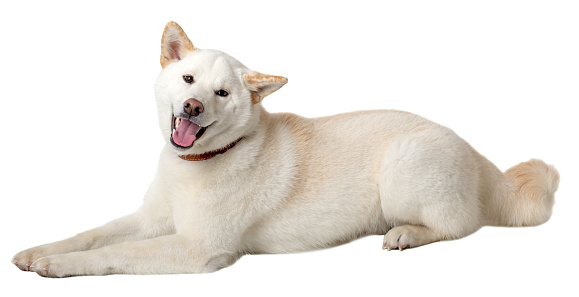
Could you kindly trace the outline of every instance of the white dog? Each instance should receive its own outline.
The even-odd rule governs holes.
[[[438,241],[461,238],[486,225],[503,226],[525,226],[542,224],[550,218],[559,179],[556,169],[537,159],[522,163],[503,173],[451,130],[413,114],[390,110],[357,112],[313,119],[305,118],[290,113],[270,114],[261,105],[262,99],[287,84],[287,78],[257,73],[221,51],[196,49],[178,24],[170,21],[164,30],[161,47],[161,71],[155,86],[160,126],[166,145],[161,154],[157,174],[140,208],[134,213],[65,240],[25,250],[13,257],[13,263],[21,269],[52,277],[84,275],[192,273],[211,272],[230,265],[246,253],[286,253],[330,247],[370,234],[384,234],[383,248],[388,250],[415,247]]]

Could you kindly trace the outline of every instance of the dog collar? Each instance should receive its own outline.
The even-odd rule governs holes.
[[[241,141],[244,137],[240,137],[240,138],[226,146],[226,147],[212,151],[206,152],[202,154],[177,155],[182,159],[188,161],[201,161],[210,159],[217,155],[225,153],[225,152],[234,147],[237,143]]]

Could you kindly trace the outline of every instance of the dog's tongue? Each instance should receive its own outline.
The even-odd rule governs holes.
[[[198,133],[201,128],[200,126],[186,119],[181,119],[180,125],[178,126],[173,134],[173,141],[178,145],[184,147],[188,147],[192,145],[196,138],[196,134]]]

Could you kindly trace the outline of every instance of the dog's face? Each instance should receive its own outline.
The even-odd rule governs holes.
[[[158,106],[159,122],[164,139],[171,144],[180,155],[203,153],[225,147],[241,137],[248,136],[255,128],[259,121],[260,103],[263,98],[277,90],[288,81],[284,77],[266,75],[250,70],[234,58],[220,51],[199,49],[195,48],[182,29],[175,22],[169,22],[166,27],[163,35],[161,49],[161,64],[163,68],[155,85],[155,92]]]

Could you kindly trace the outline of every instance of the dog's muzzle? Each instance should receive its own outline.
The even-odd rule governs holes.
[[[192,147],[195,141],[203,135],[207,127],[203,127],[191,120],[203,113],[204,107],[202,103],[194,98],[190,98],[183,103],[183,112],[178,116],[172,115],[171,128],[171,143],[178,148],[186,149]]]

